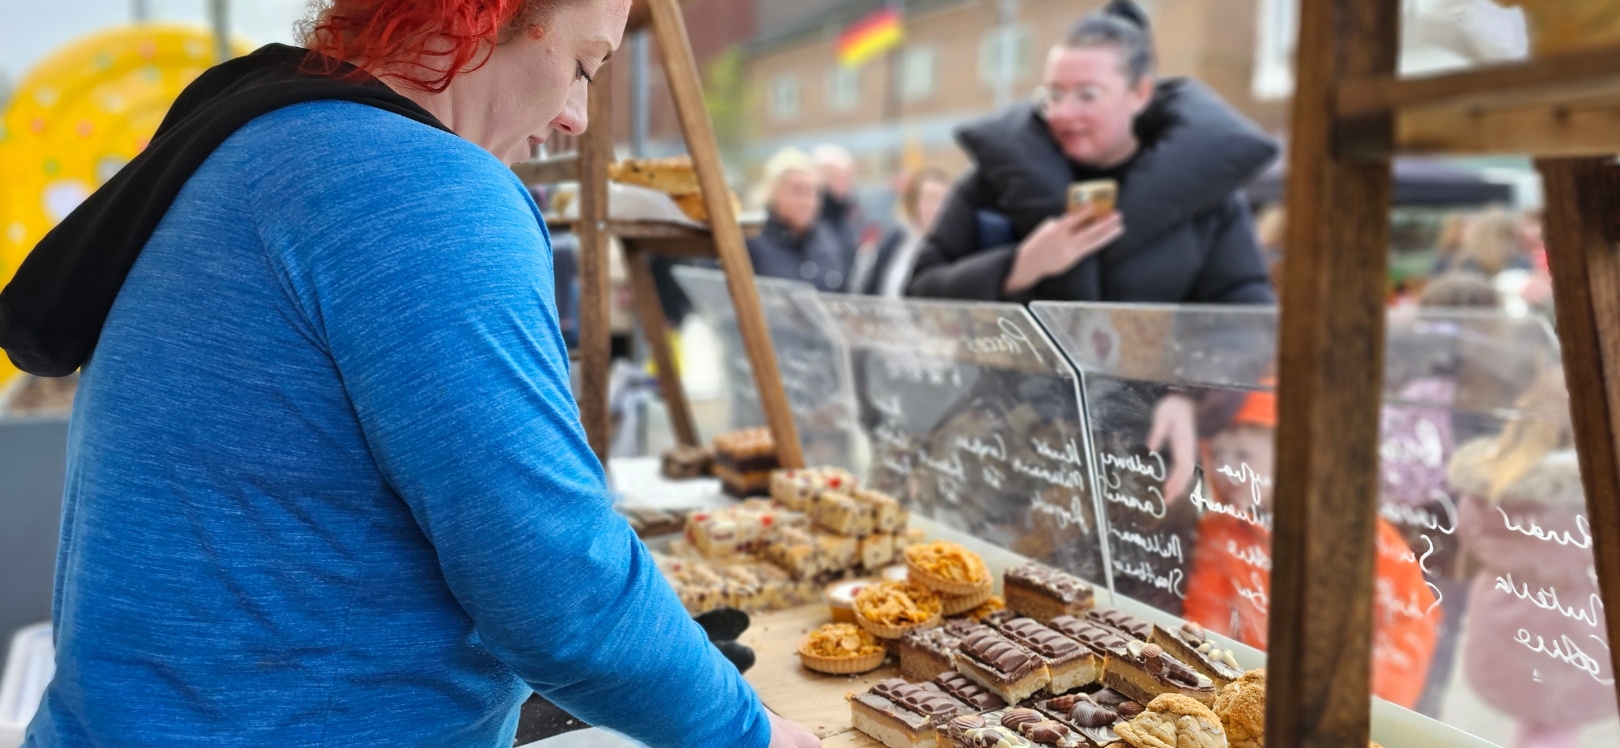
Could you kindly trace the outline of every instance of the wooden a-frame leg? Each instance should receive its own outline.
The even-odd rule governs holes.
[[[1276,435],[1275,518],[1269,616],[1266,744],[1272,748],[1364,748],[1368,745],[1374,549],[1378,488],[1378,430],[1382,383],[1391,172],[1389,161],[1350,162],[1332,150],[1337,128],[1333,100],[1339,81],[1350,76],[1394,73],[1399,0],[1313,0],[1301,3],[1301,22],[1288,186],[1288,256],[1282,280],[1279,340],[1279,427]],[[1388,119],[1356,124],[1386,138],[1393,133]]]
[[[677,442],[682,445],[695,446],[699,443],[689,404],[670,343],[668,327],[653,275],[650,254],[639,249],[634,241],[624,240],[625,257],[637,318],[656,365],[660,388]]]
[[[1546,159],[1537,161],[1546,189],[1545,236],[1557,312],[1557,325],[1592,539],[1592,550],[1605,610],[1609,647],[1609,679],[1620,670],[1620,620],[1620,542],[1620,390],[1620,251],[1612,225],[1620,213],[1620,167],[1611,159]]]
[[[611,64],[604,64],[598,71],[588,100],[587,127],[579,141],[579,182],[580,216],[575,228],[580,248],[579,336],[578,343],[581,370],[579,403],[582,422],[591,448],[606,467],[611,436],[608,389],[611,361],[610,300],[607,168],[613,159],[612,145]]]
[[[729,194],[712,125],[704,105],[701,83],[677,0],[650,0],[652,24],[660,49],[666,78],[711,220],[716,248],[736,312],[739,328],[754,374],[762,405],[777,447],[779,461],[783,467],[804,467],[804,458],[753,278],[753,269]]]

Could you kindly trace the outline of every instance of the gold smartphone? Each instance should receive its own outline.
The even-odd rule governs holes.
[[[1074,183],[1069,186],[1067,197],[1067,210],[1072,212],[1085,206],[1094,206],[1093,215],[1100,216],[1112,212],[1115,208],[1118,190],[1118,182],[1112,179],[1103,179]]]

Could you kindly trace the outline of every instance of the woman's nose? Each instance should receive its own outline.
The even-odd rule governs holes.
[[[584,132],[588,124],[587,117],[587,107],[588,87],[582,83],[573,87],[562,111],[551,121],[551,128],[572,135],[578,135]],[[605,87],[600,95],[611,95]]]

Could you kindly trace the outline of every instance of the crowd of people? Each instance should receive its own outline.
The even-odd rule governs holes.
[[[1269,303],[1275,299],[1242,187],[1276,157],[1276,143],[1207,87],[1191,79],[1158,78],[1153,37],[1147,15],[1131,0],[1118,0],[1081,19],[1046,56],[1041,86],[1034,96],[958,129],[957,140],[975,164],[958,176],[927,166],[903,177],[900,214],[889,229],[874,229],[853,198],[853,157],[839,146],[781,150],[767,162],[762,193],[768,221],[748,247],[758,274],[809,281],[821,290],[901,296],[1003,301],[1078,300],[1232,303]],[[1116,207],[1070,210],[1067,193],[1071,183],[1110,179],[1120,188]]]

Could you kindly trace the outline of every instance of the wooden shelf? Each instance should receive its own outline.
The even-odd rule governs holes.
[[[1620,153],[1620,49],[1607,47],[1452,73],[1422,77],[1362,76],[1345,79],[1334,91],[1335,147],[1340,154],[1355,159],[1385,158],[1398,154],[1525,154],[1537,156],[1587,156]]]

